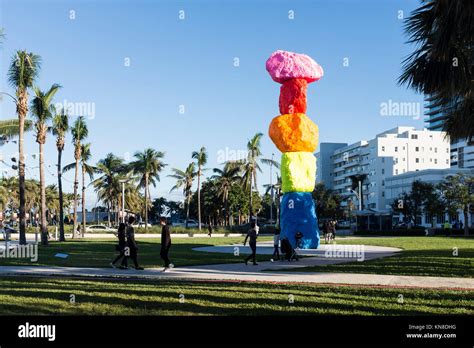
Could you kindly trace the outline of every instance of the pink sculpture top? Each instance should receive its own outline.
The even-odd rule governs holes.
[[[323,68],[310,57],[304,54],[300,54],[287,51],[278,50],[271,55],[266,62],[266,68],[274,81],[281,83],[291,79],[304,79],[309,83],[319,80],[323,75]]]

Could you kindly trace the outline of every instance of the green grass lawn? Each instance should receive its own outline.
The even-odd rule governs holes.
[[[37,262],[32,262],[28,259],[14,259],[0,258],[0,266],[13,265],[55,266],[76,267],[108,267],[113,258],[118,255],[114,248],[117,243],[116,239],[77,239],[64,242],[59,242],[51,241],[49,246],[39,246],[39,257]],[[232,254],[209,253],[194,251],[191,249],[198,247],[238,243],[242,243],[244,238],[236,237],[214,237],[210,238],[173,238],[173,244],[170,253],[171,261],[177,266],[182,266],[207,264],[242,262],[242,256],[237,257]],[[146,268],[157,267],[161,267],[163,263],[160,257],[160,239],[143,239],[137,241],[139,246],[139,261],[140,265]],[[58,253],[66,253],[70,255],[68,259],[61,259],[53,256]],[[269,240],[273,237],[261,237],[259,241]]]
[[[380,238],[375,237],[344,240],[338,240],[337,244],[360,244],[403,248],[399,255],[370,261],[345,263],[345,264],[301,268],[292,270],[296,272],[335,272],[366,273],[427,276],[458,277],[474,277],[474,238],[470,237],[400,237]],[[457,248],[458,256],[453,255],[454,248]]]
[[[298,315],[325,314],[344,315],[348,314],[367,315],[387,315],[474,314],[474,291],[461,291],[418,289],[394,289],[361,287],[290,284],[218,282],[159,281],[129,281],[125,282],[100,280],[56,279],[17,277],[2,277],[0,281],[0,314],[5,315],[273,315]],[[75,304],[70,303],[70,294],[75,294]],[[290,295],[295,302],[290,303]]]

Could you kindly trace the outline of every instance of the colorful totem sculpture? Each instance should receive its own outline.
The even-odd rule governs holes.
[[[299,246],[303,248],[317,248],[319,244],[319,234],[318,223],[312,196],[315,184],[316,168],[316,160],[313,153],[316,149],[318,140],[318,127],[306,115],[306,103],[307,85],[320,79],[323,75],[323,68],[307,55],[284,51],[275,51],[266,62],[266,68],[273,80],[281,84],[279,103],[280,115],[273,119],[269,128],[269,135],[276,146],[282,153],[281,164],[282,191],[284,194],[281,202],[280,217],[281,239],[287,238],[293,247],[297,247],[297,233],[301,237]]]

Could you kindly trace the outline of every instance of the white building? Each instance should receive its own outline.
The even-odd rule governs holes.
[[[429,169],[416,172],[410,172],[399,175],[386,178],[385,183],[385,202],[387,207],[403,193],[409,193],[411,190],[413,182],[420,181],[435,185],[445,180],[449,176],[453,176],[457,174],[463,174],[467,176],[474,176],[474,169],[464,169],[452,168],[450,169]],[[418,225],[422,225],[427,227],[431,226],[433,217],[423,214],[416,223]],[[441,214],[435,217],[437,226],[440,227],[446,221],[450,220],[447,214]],[[458,216],[454,218],[465,223],[463,214],[460,211]],[[468,220],[472,222],[474,217],[472,213]]]
[[[449,139],[445,139],[445,132],[424,130],[417,130],[413,127],[398,127],[379,134],[373,139],[368,141],[364,140],[336,149],[330,157],[329,161],[319,163],[318,171],[324,170],[325,165],[333,170],[332,177],[332,184],[328,186],[338,193],[347,198],[351,198],[357,207],[358,199],[351,190],[351,176],[357,174],[366,174],[367,177],[362,186],[362,192],[364,205],[362,209],[369,209],[377,211],[388,211],[390,207],[385,198],[385,182],[387,178],[409,172],[413,172],[428,169],[445,169],[450,167],[450,148]]]

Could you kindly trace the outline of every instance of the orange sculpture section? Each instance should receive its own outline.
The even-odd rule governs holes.
[[[269,128],[269,136],[281,152],[314,152],[317,147],[319,131],[317,125],[303,113],[295,113],[291,114],[286,114],[275,117],[272,121]]]

